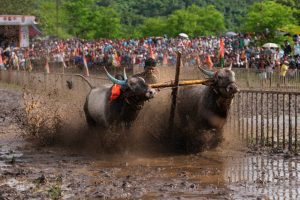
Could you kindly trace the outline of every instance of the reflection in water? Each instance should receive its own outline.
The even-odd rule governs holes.
[[[228,187],[233,190],[233,199],[246,198],[255,198],[263,196],[267,197],[270,199],[300,199],[300,178],[299,174],[300,168],[299,160],[295,159],[290,159],[286,160],[282,158],[275,157],[259,156],[247,156],[242,158],[235,158],[228,162],[226,168],[224,178],[228,183]]]
[[[134,177],[139,186],[147,188],[148,191],[143,198],[158,198],[163,197],[167,199],[180,196],[186,199],[202,199],[265,199],[300,199],[300,178],[299,174],[300,168],[298,157],[286,159],[282,156],[258,155],[246,154],[228,151],[213,151],[209,152],[204,152],[196,155],[182,156],[171,156],[151,158],[136,158],[125,160],[128,166],[119,168],[115,178],[117,179],[129,175]],[[106,167],[111,170],[120,165],[119,161],[113,162],[99,161],[94,168]]]

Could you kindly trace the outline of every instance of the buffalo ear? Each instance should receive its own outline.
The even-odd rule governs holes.
[[[208,79],[204,82],[201,84],[208,86],[210,86],[214,84],[215,80],[213,78],[209,78],[211,79]]]

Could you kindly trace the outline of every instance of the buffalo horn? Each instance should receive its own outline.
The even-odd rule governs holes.
[[[105,67],[104,68],[104,69],[109,79],[115,84],[121,85],[125,85],[126,84],[126,80],[119,80],[115,78],[111,75],[109,73]]]
[[[232,68],[232,62],[228,68],[230,71]]]
[[[125,81],[128,79],[127,76],[125,67],[124,66],[123,76]]]
[[[199,70],[203,73],[211,78],[213,78],[215,73],[211,71],[201,68],[203,67],[198,66]]]

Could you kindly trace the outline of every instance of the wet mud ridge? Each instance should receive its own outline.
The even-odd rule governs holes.
[[[79,150],[70,149],[63,146],[42,146],[24,136],[24,131],[18,123],[18,119],[22,114],[22,93],[0,88],[0,200],[5,199],[264,199],[276,199],[280,198],[289,199],[299,199],[300,173],[299,158],[284,158],[266,155],[257,155],[225,150],[221,148],[214,151],[208,151],[193,155],[142,155],[135,153],[127,155],[84,153]]]

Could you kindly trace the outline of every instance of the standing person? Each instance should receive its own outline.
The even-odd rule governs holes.
[[[281,65],[280,70],[280,76],[281,80],[284,85],[286,84],[286,74],[288,70],[289,66],[288,68],[289,62],[287,61],[283,61],[285,62]]]
[[[284,55],[287,56],[291,54],[292,50],[291,46],[287,40],[285,40],[284,45]]]
[[[0,48],[0,70],[6,70],[3,60],[2,55],[2,51]]]
[[[266,62],[263,56],[261,58],[260,56],[259,63],[259,74],[261,81],[262,87],[264,86],[264,82],[265,84],[267,80],[266,65]]]

